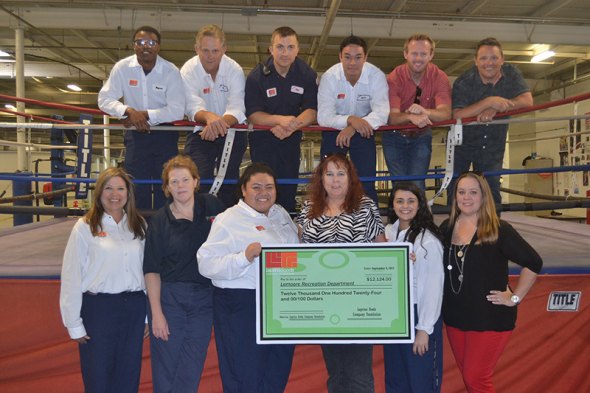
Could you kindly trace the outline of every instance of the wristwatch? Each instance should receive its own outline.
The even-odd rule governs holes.
[[[510,300],[516,305],[518,305],[520,302],[520,297],[518,295],[514,294],[510,297]]]

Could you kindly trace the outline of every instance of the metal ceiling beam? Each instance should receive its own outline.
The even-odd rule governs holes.
[[[32,30],[37,32],[41,34],[43,38],[40,40],[44,41],[45,39],[51,42],[55,43],[65,52],[69,52],[81,59],[89,64],[94,65],[94,62],[75,51],[70,49],[64,44],[60,41],[56,39],[51,35],[40,29],[20,16],[9,10],[3,6],[0,6],[0,10],[4,11],[10,16],[14,18],[25,25]],[[68,56],[52,51],[56,55],[61,58],[65,58],[67,62],[73,62],[72,58],[68,58]],[[99,66],[95,66],[101,73],[101,76],[104,71]]]
[[[407,2],[407,0],[394,0],[389,8],[389,11],[394,12],[398,12],[402,11],[405,6]]]
[[[92,41],[82,32],[78,30],[72,29],[70,29],[70,32],[91,46],[95,48],[102,54],[109,59],[114,63],[115,63],[119,60],[114,56],[112,55],[100,45]]]
[[[554,74],[562,72],[569,69],[572,69],[572,76],[573,74],[573,70],[576,65],[582,63],[584,60],[576,59],[571,59],[573,60],[566,61],[557,65],[552,66],[550,70],[534,74],[534,79],[544,79]]]
[[[533,13],[528,16],[532,17],[544,17],[549,16],[556,11],[566,6],[574,0],[561,0],[559,1],[549,1],[544,5],[539,8]]]
[[[316,47],[312,46],[311,52],[312,56],[311,65],[312,69],[316,68],[323,53],[328,39],[329,38],[331,29],[341,4],[341,0],[332,0],[330,6],[326,15],[324,26],[318,40],[317,38],[313,43]]]
[[[459,13],[467,15],[472,15],[476,13],[477,12],[488,3],[488,0],[470,0],[464,6],[459,9]]]

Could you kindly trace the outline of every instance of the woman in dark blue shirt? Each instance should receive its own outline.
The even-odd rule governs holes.
[[[148,227],[144,257],[144,271],[149,303],[148,313],[151,336],[150,343],[154,392],[197,392],[210,338],[212,327],[212,286],[210,280],[199,274],[196,254],[197,250],[207,238],[211,225],[212,218],[223,210],[221,202],[210,194],[196,194],[199,184],[198,169],[189,156],[177,156],[166,162],[162,175],[163,191],[171,199],[152,218]]]

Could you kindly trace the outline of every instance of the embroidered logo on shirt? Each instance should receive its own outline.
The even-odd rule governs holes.
[[[203,94],[210,94],[211,89],[208,87],[204,88],[203,89]]]
[[[304,89],[301,87],[294,85],[292,85],[291,88],[291,92],[298,94],[302,94],[304,93]]]
[[[221,84],[219,86],[219,91],[222,92],[226,93],[230,91],[229,90],[228,86]]]
[[[138,80],[132,79],[130,80],[129,81],[129,86],[138,86]]]
[[[346,95],[344,93],[340,93],[337,95],[337,99],[345,99]]]
[[[163,92],[167,89],[163,86],[155,85],[153,86],[153,90],[160,92]]]
[[[277,89],[273,87],[274,88],[267,89],[266,91],[267,97],[273,97],[277,95]]]
[[[106,237],[107,235],[107,233],[103,231],[102,231],[98,233],[97,236],[98,237]]]
[[[256,226],[256,229],[259,231],[264,231],[265,229],[265,227],[261,225],[257,225],[259,226]]]
[[[357,101],[369,101],[371,98],[371,96],[369,95],[358,95],[357,97]]]

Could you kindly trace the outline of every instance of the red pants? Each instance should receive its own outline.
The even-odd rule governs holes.
[[[505,331],[501,332],[491,331],[465,331],[455,328],[447,326],[446,328],[449,341],[468,393],[495,393],[492,379],[494,368],[508,342],[513,331]]]

